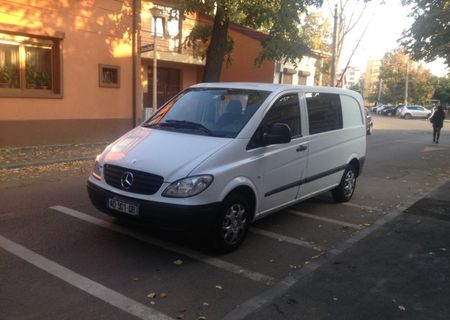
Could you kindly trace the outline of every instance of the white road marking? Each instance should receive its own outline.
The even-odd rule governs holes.
[[[225,271],[230,272],[254,281],[263,282],[269,285],[273,283],[275,279],[273,277],[256,272],[251,271],[239,266],[220,259],[214,258],[208,256],[190,249],[166,242],[120,226],[115,224],[86,214],[63,206],[52,206],[50,209],[60,212],[84,221],[116,232],[165,249],[200,261]]]
[[[438,151],[447,150],[447,148],[437,147],[427,147],[429,146],[425,147],[423,151],[421,152],[429,152]]]
[[[317,251],[323,251],[325,250],[321,247],[313,243],[290,237],[284,235],[261,229],[253,227],[249,229],[250,232],[267,237],[275,239],[279,241],[285,242],[296,245],[308,248]]]
[[[335,224],[342,226],[347,227],[358,230],[362,229],[365,227],[359,225],[346,222],[330,218],[310,214],[292,210],[287,210],[288,213],[307,218],[313,219],[330,223]]]
[[[154,320],[172,320],[174,319],[151,308],[144,305],[98,283],[83,276],[36,253],[0,235],[0,247],[14,255],[20,258],[46,272],[97,298],[111,305],[124,311],[141,319]]]
[[[382,210],[376,207],[372,207],[370,206],[360,205],[355,203],[350,202],[340,203],[343,205],[344,205],[361,209],[368,211],[380,212]]]

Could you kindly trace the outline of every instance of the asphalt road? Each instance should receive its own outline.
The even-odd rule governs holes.
[[[424,120],[408,120],[374,117],[374,135],[368,137],[367,161],[352,201],[346,204],[334,204],[330,195],[325,194],[277,213],[255,223],[245,243],[235,252],[224,255],[215,255],[201,242],[185,235],[161,234],[136,225],[125,225],[95,210],[90,204],[85,190],[87,169],[76,175],[56,170],[29,178],[30,170],[11,171],[11,179],[0,182],[0,319],[218,319],[229,317],[241,305],[250,305],[248,301],[270,299],[270,291],[295,281],[304,272],[313,272],[321,262],[322,256],[356,243],[361,233],[368,232],[375,223],[390,213],[404,210],[439,185],[450,179],[450,130],[444,129],[439,145],[433,144],[430,123]]]

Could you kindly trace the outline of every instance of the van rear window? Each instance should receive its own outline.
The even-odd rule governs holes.
[[[311,92],[308,93],[305,93],[306,97],[309,126],[309,134],[315,134],[344,128],[343,127],[342,112],[340,98],[338,94]]]

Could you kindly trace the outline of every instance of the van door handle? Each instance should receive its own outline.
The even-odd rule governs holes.
[[[306,145],[301,145],[297,147],[296,151],[299,152],[307,150],[308,146]]]

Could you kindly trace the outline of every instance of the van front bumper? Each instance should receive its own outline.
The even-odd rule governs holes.
[[[178,205],[138,199],[123,196],[104,189],[88,181],[87,190],[92,204],[99,210],[110,215],[118,217],[123,217],[142,221],[150,225],[159,229],[170,230],[185,230],[195,228],[207,228],[213,226],[217,220],[217,217],[220,211],[220,202],[210,204],[190,206],[188,205]],[[133,216],[108,208],[107,203],[109,198],[117,198],[139,205],[139,215]]]

